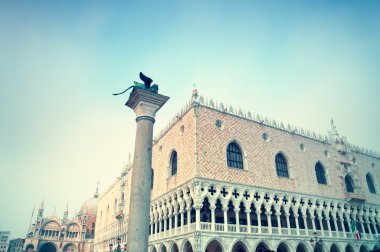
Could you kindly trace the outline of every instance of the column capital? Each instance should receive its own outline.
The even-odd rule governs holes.
[[[147,90],[134,88],[130,95],[128,100],[125,105],[129,107],[135,111],[136,115],[136,121],[141,117],[146,117],[150,118],[154,120],[156,112],[166,103],[169,97],[158,94],[152,92]]]

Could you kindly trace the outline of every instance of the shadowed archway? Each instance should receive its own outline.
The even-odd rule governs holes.
[[[221,245],[218,241],[214,240],[212,241],[208,244],[206,248],[206,252],[223,252],[222,246]]]
[[[39,252],[56,252],[57,250],[55,246],[51,243],[47,243],[43,244],[39,250]]]
[[[248,248],[246,246],[243,242],[239,241],[240,242],[235,243],[232,249],[232,252],[248,252]]]
[[[298,244],[298,245],[296,249],[296,252],[307,252],[308,251],[306,247],[303,243],[302,243]]]
[[[268,250],[270,248],[263,242],[262,242],[258,244],[256,248],[255,252],[264,252]]]

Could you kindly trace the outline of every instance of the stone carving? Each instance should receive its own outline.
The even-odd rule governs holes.
[[[145,83],[141,83],[134,81],[134,85],[132,85],[122,92],[113,94],[114,95],[120,95],[132,88],[135,89],[135,88],[139,89],[143,89],[148,90],[152,92],[157,94],[158,92],[158,85],[156,84],[151,85],[153,81],[152,79],[146,76],[141,72],[140,73],[140,79]]]

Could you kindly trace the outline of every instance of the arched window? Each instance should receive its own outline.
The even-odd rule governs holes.
[[[375,194],[376,192],[372,176],[368,173],[367,172],[366,179],[368,187],[370,193],[374,193]]]
[[[171,165],[171,176],[173,176],[177,174],[177,152],[175,151],[173,151],[171,157],[170,161]]]
[[[345,178],[346,190],[348,192],[354,192],[353,182],[351,177],[348,175],[347,174]]]
[[[322,166],[320,162],[317,162],[315,166],[315,170],[317,179],[317,182],[320,184],[327,184],[326,178],[325,171],[324,167]]]
[[[280,177],[290,178],[289,177],[288,169],[287,165],[287,162],[283,154],[280,153],[276,155],[275,159],[277,175]]]
[[[227,148],[227,166],[236,168],[243,169],[243,158],[241,150],[237,143],[233,142],[229,144]]]

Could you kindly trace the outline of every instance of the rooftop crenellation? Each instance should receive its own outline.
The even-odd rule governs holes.
[[[206,98],[201,95],[198,95],[198,91],[194,90],[193,95],[190,101],[186,103],[183,107],[155,137],[154,142],[158,141],[162,136],[166,134],[170,128],[177,123],[193,106],[198,105],[206,107],[228,114],[247,120],[278,129],[284,131],[311,139],[328,144],[332,144],[331,139],[326,135],[325,135],[289,124],[284,123],[260,114],[251,112],[240,108],[237,109],[230,105],[225,104],[212,99]],[[346,146],[350,148],[352,151],[380,159],[380,153],[357,146],[348,142],[345,142]]]

